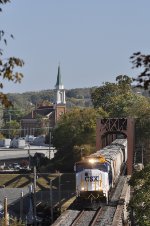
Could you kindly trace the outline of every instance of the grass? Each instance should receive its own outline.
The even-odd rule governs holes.
[[[52,174],[46,173],[48,174],[43,174],[37,173],[37,177],[36,184],[37,184],[38,190],[42,190],[49,189],[50,187],[50,180],[53,180],[52,185],[53,183],[53,189],[57,189],[59,184],[60,183],[64,190],[67,190],[75,188],[74,174],[72,173],[68,174],[62,174],[59,180],[59,175],[61,174]],[[34,175],[32,174],[0,174],[0,187],[15,188],[22,188],[34,183]]]

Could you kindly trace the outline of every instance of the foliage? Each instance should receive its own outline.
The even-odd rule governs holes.
[[[142,52],[135,52],[137,53],[133,53],[133,54],[130,58],[133,65],[133,68],[142,68],[143,70],[137,77],[136,79],[133,79],[139,83],[137,84],[141,87],[144,87],[144,89],[148,89],[150,84],[150,55],[146,55],[141,53]]]
[[[0,89],[3,89],[3,85],[2,81],[3,79],[14,82],[15,83],[19,82],[20,84],[22,77],[23,79],[23,74],[19,72],[14,72],[16,69],[16,67],[22,67],[24,64],[23,60],[19,59],[20,58],[12,57],[6,58],[4,57],[4,53],[2,48],[0,48],[0,77],[1,75]],[[3,106],[4,105],[6,107],[11,106],[9,105],[13,105],[12,104],[8,98],[7,95],[2,92],[0,92],[0,100]],[[0,30],[0,41],[6,45],[7,45],[7,41],[5,37],[5,32],[2,30]],[[6,4],[7,2],[11,2],[8,0],[1,0],[0,3],[1,4]],[[11,38],[13,38],[13,35],[10,35]],[[1,9],[0,7],[0,11],[2,11]]]
[[[95,89],[94,92],[91,93],[91,96],[92,102],[94,106],[94,108],[102,107],[103,110],[104,108],[104,111],[108,112],[110,107],[111,102],[111,98],[118,95],[118,85],[114,83],[111,83],[108,82],[104,83],[104,85]]]
[[[130,211],[132,208],[134,215],[135,213],[135,218],[138,226],[149,226],[150,224],[150,165],[148,165],[141,171],[137,172],[133,173],[133,174],[129,182],[132,187],[133,187],[134,191],[133,195],[130,201],[129,205]]]
[[[141,152],[143,149],[143,157],[141,153],[140,158],[142,158],[143,158],[143,159],[144,165],[148,164],[150,161],[150,141],[149,137],[150,133],[150,109],[149,111],[149,115],[145,117],[142,117],[136,120],[135,127],[135,131],[136,137],[135,141],[136,143],[137,149],[141,149]],[[139,156],[137,153],[137,157]]]
[[[146,117],[140,118],[136,120],[136,128],[135,126],[136,130],[136,137],[139,142],[140,143],[144,143],[145,139],[149,139],[150,129],[150,110],[149,113],[148,117]]]
[[[4,122],[10,121],[13,120],[20,121],[24,114],[25,113],[21,111],[20,108],[12,107],[7,108],[3,109],[3,116]]]
[[[110,105],[110,111],[109,115],[112,117],[131,117],[135,118],[140,117],[140,118],[148,114],[149,114],[150,108],[150,104],[147,98],[141,95],[138,95],[134,93],[129,92],[131,93],[122,94],[117,96],[113,98],[112,97],[112,101]]]
[[[0,134],[0,139],[4,139],[5,138],[3,134],[1,132]]]
[[[82,148],[85,155],[86,155],[93,151],[95,149],[96,137],[96,119],[100,114],[101,113],[101,117],[106,116],[106,113],[100,109],[96,110],[92,108],[78,109],[80,108],[75,108],[65,113],[67,114],[63,115],[54,131],[53,135],[53,139],[52,141],[58,152],[56,155],[56,160],[54,160],[54,163],[55,167],[59,168],[60,166],[64,167],[64,163],[64,162],[68,162],[68,163],[65,167],[67,166],[68,168],[73,166],[73,163],[81,158],[81,150]]]
[[[75,108],[65,114],[58,123],[58,125],[54,132],[54,136],[53,141],[55,147],[60,148],[65,145],[73,147],[75,145],[80,145],[84,143],[84,142],[88,143],[91,142],[91,138],[89,139],[89,133],[91,137],[91,133],[95,132],[96,124],[96,115],[97,115],[95,110],[87,108],[88,109],[83,109]],[[59,138],[61,137],[62,139]]]
[[[126,75],[122,76],[121,75],[116,78],[117,83],[110,83],[106,82],[103,86],[99,87],[92,92],[91,95],[92,101],[95,109],[96,108],[101,107],[103,110],[107,112],[109,117],[143,117],[143,115],[147,115],[150,109],[150,104],[149,99],[141,95],[137,94],[132,91],[131,82],[132,80],[127,76]]]
[[[13,138],[20,135],[20,123],[15,120],[10,120],[12,121],[7,121],[5,125],[2,129],[3,133],[4,136],[8,138],[9,136],[9,138]]]
[[[55,102],[55,90],[53,89],[49,89],[51,90],[45,90],[34,92],[26,92],[21,94],[19,93],[9,93],[7,94],[8,98],[16,109],[21,108],[23,113],[32,112],[30,111],[34,109],[40,104],[44,104],[48,103],[48,106],[50,102],[53,103]],[[86,88],[74,89],[66,90],[66,102],[67,108],[70,108],[78,106],[81,107],[90,107],[92,106],[91,99],[90,91],[95,89],[94,87],[92,88]],[[82,94],[82,98],[81,99],[77,98],[77,97],[81,96]],[[74,96],[74,91],[77,94],[75,95]]]

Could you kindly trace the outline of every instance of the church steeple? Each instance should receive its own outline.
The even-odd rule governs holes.
[[[58,67],[58,71],[56,85],[55,84],[56,92],[56,104],[66,104],[65,97],[65,93],[64,84],[63,86],[61,77],[60,68],[60,64]]]
[[[61,75],[60,70],[60,64],[58,67],[58,72],[57,77],[56,86],[55,84],[56,89],[64,89],[64,87],[62,83]]]

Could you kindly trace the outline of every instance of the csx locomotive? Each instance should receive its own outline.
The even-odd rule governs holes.
[[[102,197],[105,197],[107,203],[108,203],[110,190],[115,186],[116,182],[120,175],[123,169],[126,164],[127,158],[127,139],[116,139],[110,144],[112,145],[107,146],[102,149],[97,151],[97,152],[85,157],[84,159],[76,163],[75,164],[75,168],[74,166],[76,177],[76,196],[78,200],[101,200]]]

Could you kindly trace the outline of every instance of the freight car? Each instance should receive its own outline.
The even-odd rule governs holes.
[[[126,164],[127,158],[127,139],[115,139],[110,145],[105,147],[102,149],[97,151],[97,152],[85,157],[84,159],[76,163],[75,164],[74,168],[76,176],[76,194],[77,200],[95,200],[97,201],[102,200],[102,196],[104,199],[105,197],[107,204],[109,200],[109,194],[111,190],[115,185],[120,175]]]

